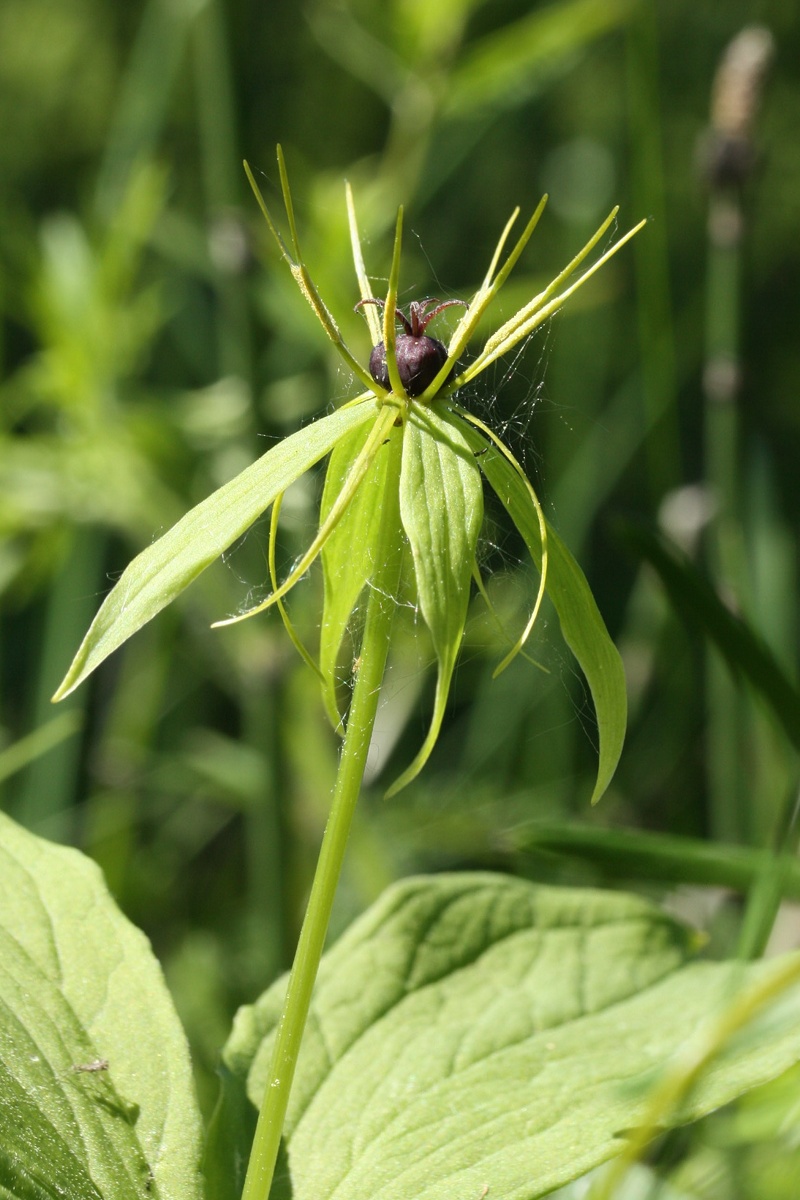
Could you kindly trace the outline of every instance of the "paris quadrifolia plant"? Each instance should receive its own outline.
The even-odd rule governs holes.
[[[55,699],[66,696],[115,649],[166,606],[272,505],[268,566],[272,590],[264,601],[218,625],[242,621],[277,606],[293,642],[320,677],[325,708],[343,740],[330,814],[287,994],[244,1190],[245,1200],[267,1200],[292,1080],[354,809],[359,794],[390,645],[397,596],[411,591],[435,650],[438,675],[430,728],[415,758],[389,787],[390,796],[414,780],[429,758],[440,732],[473,586],[489,604],[475,555],[483,518],[483,487],[488,482],[519,532],[537,568],[539,582],[528,619],[496,669],[501,672],[526,646],[546,592],[558,616],[562,633],[585,674],[593,698],[599,734],[599,764],[593,799],[598,799],[609,783],[621,750],[626,714],[623,669],[579,566],[548,523],[526,473],[498,435],[459,401],[464,388],[551,317],[642,225],[637,225],[574,277],[616,219],[615,209],[560,275],[500,326],[470,359],[469,348],[475,329],[521,256],[544,210],[545,197],[503,259],[518,210],[508,220],[483,281],[469,302],[420,299],[401,312],[398,302],[403,215],[399,210],[386,295],[374,297],[363,258],[351,192],[346,193],[359,302],[375,345],[367,367],[354,358],[312,279],[301,250],[284,158],[277,150],[289,239],[280,233],[246,164],[247,174],[275,242],[323,330],[362,389],[358,396],[287,438],[183,517],[174,527],[132,561],[102,605]],[[278,583],[275,566],[275,540],[282,497],[288,487],[329,454],[318,532],[285,579]],[[296,635],[282,601],[320,556],[323,564],[324,593],[319,650],[315,661]],[[343,714],[335,680],[344,637],[358,605],[363,609],[362,634],[349,709]],[[464,307],[446,348],[431,332],[442,310],[456,304]]]

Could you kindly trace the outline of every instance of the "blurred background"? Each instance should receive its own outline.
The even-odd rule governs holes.
[[[627,745],[613,787],[595,811],[588,804],[596,762],[592,702],[551,617],[538,625],[531,652],[546,672],[520,660],[493,682],[503,647],[477,599],[441,740],[423,777],[390,803],[381,794],[419,747],[432,704],[431,654],[411,621],[400,629],[378,741],[336,912],[336,932],[401,874],[464,867],[510,870],[545,882],[638,888],[666,901],[709,931],[709,952],[753,954],[800,941],[789,900],[800,895],[794,852],[800,700],[796,684],[800,274],[800,24],[786,0],[548,0],[271,0],[4,0],[0,10],[0,603],[0,776],[4,809],[39,834],[79,846],[99,862],[122,909],[152,937],[193,1044],[202,1103],[213,1103],[215,1060],[237,1004],[251,999],[289,963],[327,810],[338,750],[312,675],[290,647],[276,613],[223,631],[208,628],[266,585],[264,521],[57,710],[48,701],[108,587],[134,553],[282,436],[355,392],[272,244],[240,165],[245,156],[281,225],[275,142],[284,145],[306,261],[353,350],[366,359],[370,347],[350,258],[343,181],[352,183],[375,291],[382,294],[397,204],[407,206],[401,299],[470,297],[514,206],[528,214],[547,190],[548,210],[491,317],[495,326],[567,262],[616,203],[619,233],[646,216],[649,226],[516,356],[462,399],[504,436],[532,477],[549,517],[583,566],[627,668],[631,714]],[[797,1080],[705,1124],[668,1164],[679,1195],[768,1197],[796,1196]],[[494,601],[512,629],[524,621],[533,583],[515,539],[491,507],[480,555]],[[283,505],[281,553],[287,566],[312,536],[321,479],[305,478]],[[291,597],[291,614],[309,645],[318,630],[321,580],[317,570]],[[452,309],[437,319],[441,338],[458,318]]]

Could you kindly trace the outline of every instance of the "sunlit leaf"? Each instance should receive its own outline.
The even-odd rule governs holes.
[[[201,1131],[185,1037],[147,940],[118,912],[95,865],[75,851],[46,843],[0,815],[0,1194],[22,1200],[147,1200],[156,1194],[166,1200],[191,1200],[202,1195],[200,1175]]]
[[[54,699],[62,699],[83,681],[103,660],[174,599],[217,558],[258,518],[279,494],[330,450],[341,436],[377,414],[375,405],[370,402],[344,407],[281,441],[253,464],[188,512],[177,524],[130,563],[99,610]]]
[[[760,964],[689,962],[698,938],[641,898],[606,892],[541,887],[508,877],[470,873],[408,880],[389,889],[323,959],[287,1118],[288,1159],[293,1200],[409,1200],[443,1200],[480,1196],[485,1187],[505,1200],[533,1200],[621,1152],[628,1132],[647,1120],[654,1086],[699,1031],[714,1029],[745,993],[800,969],[800,955]],[[675,1125],[703,1115],[800,1060],[800,987],[794,986],[706,1062],[693,1087],[662,1120]],[[251,1102],[259,1105],[286,981],[279,981],[255,1006],[239,1011],[225,1057],[229,1068],[247,1078]]]

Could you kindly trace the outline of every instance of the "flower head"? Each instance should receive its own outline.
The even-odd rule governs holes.
[[[496,670],[501,671],[523,648],[548,590],[565,636],[587,677],[598,717],[600,756],[595,798],[606,788],[620,754],[625,723],[625,690],[621,664],[578,565],[549,525],[523,468],[491,429],[458,403],[457,392],[541,325],[642,226],[627,232],[572,283],[567,283],[607,231],[616,216],[616,208],[574,259],[550,284],[493,333],[467,366],[459,365],[476,327],[521,255],[545,207],[543,198],[501,265],[501,259],[519,210],[514,211],[500,238],[485,278],[470,301],[414,301],[405,314],[397,308],[403,212],[399,210],[386,297],[374,298],[364,263],[350,188],[346,192],[356,276],[374,345],[368,369],[351,353],[313,281],[301,253],[285,164],[279,147],[278,161],[289,232],[288,246],[269,213],[247,163],[244,167],[274,239],[325,333],[365,391],[350,402],[288,438],[190,512],[177,525],[132,562],[102,606],[56,698],[66,695],[117,646],[162,608],[272,504],[269,562],[273,591],[261,604],[217,624],[232,624],[277,605],[296,647],[322,678],[325,705],[334,723],[341,725],[334,677],[344,634],[376,564],[395,552],[404,555],[415,588],[418,607],[431,635],[439,669],[431,728],[415,760],[389,790],[393,793],[413,779],[429,757],[441,727],[473,582],[486,597],[475,557],[483,516],[483,480],[489,482],[520,532],[539,572],[539,585],[529,619]],[[274,544],[281,498],[288,485],[330,451],[319,530],[284,582],[276,579]],[[325,594],[318,662],[301,644],[282,605],[285,596],[318,556],[322,556]],[[465,309],[446,347],[426,330],[444,307],[458,303]],[[386,510],[397,514],[390,522],[379,518]]]

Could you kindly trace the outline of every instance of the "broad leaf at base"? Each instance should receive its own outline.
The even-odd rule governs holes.
[[[287,1118],[286,1133],[293,1200],[460,1200],[479,1196],[485,1186],[504,1200],[534,1200],[621,1152],[626,1132],[647,1121],[650,1094],[664,1067],[706,1021],[718,1017],[743,988],[766,979],[787,960],[752,965],[688,961],[697,939],[642,899],[613,893],[546,888],[491,874],[460,874],[408,880],[389,889],[324,958]],[[670,1122],[697,1118],[800,1060],[800,988],[794,988],[711,1062]],[[225,1056],[228,1067],[246,1079],[251,1102],[259,1104],[285,983],[280,981],[254,1006],[239,1011]]]

